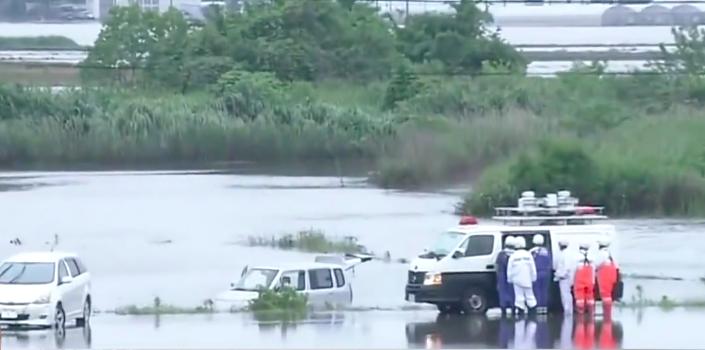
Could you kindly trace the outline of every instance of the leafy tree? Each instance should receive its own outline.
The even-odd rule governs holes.
[[[146,75],[154,81],[169,86],[185,86],[184,82],[186,75],[187,54],[184,49],[187,45],[189,41],[189,25],[183,16],[181,12],[175,9],[171,9],[155,20],[151,29],[154,40],[149,49],[147,58],[145,63],[146,71]]]
[[[98,38],[84,63],[87,67],[100,71],[104,69],[112,69],[116,80],[123,82],[130,78],[135,79],[137,69],[143,67],[151,50],[159,38],[155,36],[158,32],[157,26],[160,15],[152,11],[143,11],[137,5],[122,7],[112,7],[109,18],[102,28]],[[121,72],[127,68],[131,74],[127,77]]]
[[[503,66],[516,70],[524,69],[526,62],[511,46],[502,41],[498,34],[488,32],[486,26],[492,19],[488,13],[480,10],[472,0],[463,0],[453,5],[456,14],[450,16],[445,14],[431,13],[410,16],[408,23],[405,27],[397,29],[397,33],[400,43],[400,49],[408,59],[415,63],[425,63],[435,61],[442,62],[449,72],[479,72],[486,63],[495,66]]]

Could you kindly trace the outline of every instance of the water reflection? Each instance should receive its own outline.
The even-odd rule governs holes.
[[[543,317],[527,319],[493,319],[479,316],[469,317],[454,315],[439,315],[435,322],[411,323],[406,325],[406,333],[407,341],[410,347],[433,349],[453,347],[473,348],[536,349],[594,349],[608,349],[621,348],[623,333],[621,324],[608,318],[577,317]]]
[[[342,329],[345,322],[345,313],[341,312],[326,312],[324,313],[315,313],[308,315],[304,320],[263,320],[260,318],[253,316],[261,333],[270,334],[278,330],[282,338],[285,339],[288,333],[288,332],[296,330],[298,326],[308,325],[307,326],[313,325],[315,327],[326,328],[326,330],[334,329]]]
[[[3,344],[13,349],[22,348],[39,348],[76,349],[87,349],[91,348],[92,340],[92,331],[90,326],[84,327],[75,327],[50,329],[2,329],[2,338]]]

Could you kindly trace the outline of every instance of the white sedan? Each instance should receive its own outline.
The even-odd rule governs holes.
[[[53,252],[34,252],[17,254],[7,259],[0,264],[0,324],[18,326],[65,327],[67,321],[75,321],[77,326],[84,326],[88,323],[91,313],[91,276],[76,254]]]

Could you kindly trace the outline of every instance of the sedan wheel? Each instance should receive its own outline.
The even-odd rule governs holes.
[[[55,327],[60,329],[64,329],[65,328],[66,316],[64,311],[61,305],[59,303],[56,308],[54,322]]]
[[[87,299],[84,303],[82,314],[81,318],[76,319],[76,325],[79,327],[86,327],[89,325],[91,314],[91,304],[90,299]]]

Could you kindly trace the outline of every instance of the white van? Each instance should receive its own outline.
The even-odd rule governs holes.
[[[570,196],[570,192],[562,191],[557,194],[550,194],[545,198],[535,198],[532,191],[523,192],[518,207],[495,208],[497,215],[493,217],[495,223],[479,224],[474,217],[464,217],[459,225],[448,229],[440,235],[433,246],[411,262],[405,292],[407,302],[435,304],[441,312],[485,313],[489,308],[498,307],[499,300],[496,285],[495,261],[505,239],[509,236],[524,236],[528,249],[532,249],[532,237],[537,234],[543,235],[547,246],[553,255],[559,250],[558,243],[562,238],[569,241],[568,249],[577,256],[580,243],[590,243],[589,256],[595,256],[598,239],[605,238],[612,242],[610,249],[614,258],[618,261],[618,244],[614,226],[603,222],[609,218],[601,214],[603,208],[578,206],[578,200]],[[561,310],[560,298],[557,283],[552,283],[549,311]],[[620,277],[613,300],[621,300],[623,285]]]
[[[280,287],[287,286],[307,296],[309,305],[314,308],[329,306],[346,306],[351,304],[353,296],[350,278],[345,273],[357,265],[371,260],[372,256],[356,255],[349,254],[343,257],[332,255],[317,256],[313,262],[293,263],[268,266],[262,266],[244,267],[239,282],[231,283],[230,289],[219,294],[214,300],[214,306],[217,310],[230,311],[245,309],[251,300],[257,299],[262,289],[275,290]]]

